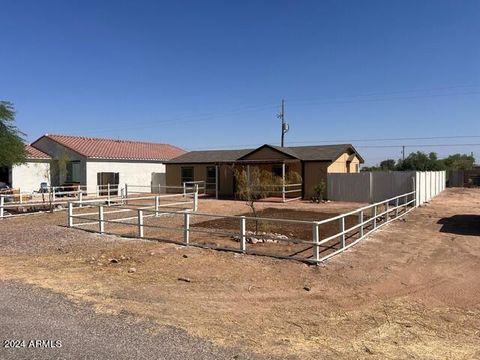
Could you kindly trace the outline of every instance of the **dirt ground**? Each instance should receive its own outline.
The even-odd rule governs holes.
[[[180,327],[190,333],[211,340],[216,344],[237,346],[269,356],[296,359],[320,358],[371,359],[480,359],[480,189],[448,189],[428,204],[408,214],[405,221],[396,221],[384,227],[346,252],[337,256],[320,266],[310,266],[297,262],[208,250],[147,241],[127,240],[111,236],[102,236],[59,226],[66,223],[66,213],[46,214],[0,221],[0,280],[18,280],[63,294],[76,301],[90,303],[98,312],[115,313],[128,312],[140,319],[147,319],[157,322],[160,330],[165,324]],[[200,210],[236,214],[248,211],[241,202],[206,200],[200,203]],[[334,214],[354,209],[358,204],[326,204],[296,203],[296,209]],[[291,208],[292,204],[261,204],[265,208]]]

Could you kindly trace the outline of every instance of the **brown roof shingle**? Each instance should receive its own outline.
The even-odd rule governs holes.
[[[36,142],[43,138],[47,138],[60,144],[79,154],[88,158],[120,160],[149,160],[166,161],[179,156],[186,152],[182,149],[169,144],[165,144],[135,141],[98,138],[78,136],[58,135],[50,135],[46,134],[36,141]]]
[[[359,155],[351,144],[318,145],[312,146],[303,146],[283,147],[267,144],[255,149],[229,150],[218,150],[196,151],[192,151],[171,160],[169,163],[203,163],[226,162],[234,162],[240,160],[249,154],[254,152],[264,147],[269,147],[277,150],[297,159],[304,161],[335,161],[343,152],[352,151],[358,158],[362,164],[364,159]]]

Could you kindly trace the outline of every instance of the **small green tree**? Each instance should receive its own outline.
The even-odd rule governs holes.
[[[26,159],[26,151],[23,137],[26,136],[15,126],[15,112],[13,104],[7,101],[0,101],[0,166],[10,166],[25,163]]]
[[[473,155],[459,154],[453,154],[441,160],[443,163],[446,169],[451,170],[468,170],[473,169],[475,163],[475,159]]]
[[[326,197],[326,184],[324,180],[322,179],[319,184],[314,187],[314,197],[312,200],[315,202],[319,202],[323,201]]]
[[[278,179],[272,173],[255,166],[250,167],[249,172],[243,166],[238,168],[234,166],[233,171],[236,182],[236,194],[239,199],[244,200],[251,210],[253,217],[257,218],[258,214],[256,206],[258,201],[267,197],[274,187],[278,185]],[[258,234],[258,219],[255,222],[255,234]]]
[[[396,161],[392,159],[388,159],[380,162],[380,167],[382,171],[391,171],[395,170],[396,165]]]
[[[49,180],[49,185],[52,186],[52,182],[59,182],[61,178],[65,176],[67,171],[67,165],[70,160],[69,156],[64,152],[62,152],[57,159],[50,162],[50,166],[45,170],[44,177]],[[48,202],[49,210],[53,213],[54,207],[54,201],[52,187],[50,187],[47,194],[48,196]],[[46,193],[42,192],[42,202],[45,203],[45,194]],[[56,181],[52,180],[55,179]]]

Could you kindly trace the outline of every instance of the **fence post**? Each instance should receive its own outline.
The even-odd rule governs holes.
[[[52,197],[54,203],[56,199],[55,192],[55,187],[52,187]]]
[[[100,195],[100,191],[99,190],[100,186],[98,184],[96,187],[96,197],[99,197]]]
[[[73,227],[73,206],[72,202],[68,202],[68,227]]]
[[[100,205],[99,208],[99,231],[100,233],[104,233],[104,212],[103,205]]]
[[[246,220],[245,216],[241,216],[240,221],[240,248],[243,253],[247,252],[246,251]]]
[[[320,258],[319,244],[319,225],[318,223],[314,223],[312,228],[313,234],[313,256],[315,261],[318,262],[319,262]]]
[[[377,225],[377,205],[374,205],[373,208],[373,229],[376,229]]]
[[[184,241],[185,245],[188,245],[189,243],[189,235],[190,219],[190,215],[188,211],[185,211],[184,214]]]
[[[124,189],[125,203],[126,204],[128,204],[128,186],[126,183]]]
[[[345,217],[342,217],[340,220],[340,224],[341,238],[342,248],[346,247],[345,246],[345,241],[346,237],[344,232],[345,230]]]
[[[21,190],[19,190],[19,199],[21,205],[23,202],[23,198]]]
[[[155,216],[158,217],[159,215],[160,198],[160,196],[155,196]]]
[[[195,188],[195,189],[193,201],[193,211],[197,211],[198,209],[198,186],[196,183]]]
[[[388,200],[385,205],[385,222],[388,222],[389,218],[389,205]]]
[[[398,210],[399,204],[399,199],[398,197],[396,198],[395,207],[396,207],[395,212],[395,216],[397,219],[399,212],[399,208]]]
[[[360,211],[359,214],[359,223],[360,225],[359,230],[360,238],[363,238],[364,234],[364,224],[363,226],[364,220],[364,215],[363,211]]]
[[[183,197],[186,197],[186,182],[183,182]]]
[[[112,205],[110,203],[110,183],[108,183],[107,186],[107,202],[108,206]]]
[[[82,207],[83,196],[82,192],[79,192],[79,207]]]
[[[143,212],[142,210],[138,210],[138,236],[141,238],[145,237],[144,236],[144,227]]]
[[[4,216],[4,195],[0,195],[0,218],[3,218]]]

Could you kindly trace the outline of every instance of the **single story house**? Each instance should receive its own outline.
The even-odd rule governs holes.
[[[166,163],[166,186],[182,186],[183,182],[201,181],[205,182],[207,193],[220,197],[235,197],[236,185],[234,174],[234,167],[242,166],[247,169],[256,166],[270,171],[275,175],[281,178],[283,182],[283,198],[296,197],[309,198],[314,195],[314,188],[323,181],[327,183],[327,173],[342,173],[359,172],[360,164],[365,162],[351,144],[282,147],[266,144],[256,149],[193,151],[184,154],[171,160]],[[295,188],[294,184],[289,185],[295,177],[292,173],[297,173],[301,178],[301,183]]]
[[[7,184],[10,187],[14,189],[19,189],[23,192],[28,192],[39,191],[41,183],[49,183],[51,161],[51,157],[45,153],[29,145],[25,145],[26,155],[26,161],[24,164],[0,167],[0,182]]]
[[[158,192],[159,186],[165,186],[165,162],[186,153],[185,151],[173,145],[135,141],[97,138],[79,136],[53,135],[46,134],[30,144],[35,148],[49,155],[52,159],[51,184],[55,186],[64,185],[85,185],[88,193],[95,193],[98,185],[108,185],[125,184],[142,186]]]

